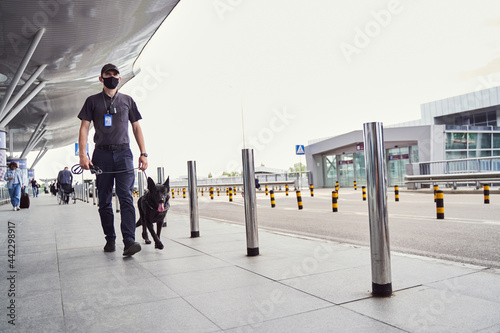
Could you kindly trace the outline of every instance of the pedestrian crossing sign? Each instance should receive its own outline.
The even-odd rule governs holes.
[[[304,145],[296,145],[296,155],[305,155],[305,149]]]

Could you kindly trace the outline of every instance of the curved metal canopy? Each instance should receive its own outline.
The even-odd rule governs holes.
[[[102,87],[97,78],[103,65],[110,62],[118,66],[122,77],[122,84],[131,79],[138,70],[133,65],[148,41],[180,0],[137,0],[131,1],[109,0],[1,0],[0,8],[0,128],[4,127],[12,138],[13,151],[26,155],[31,150],[45,150],[65,146],[77,141],[80,122],[76,117],[86,97],[99,91]]]

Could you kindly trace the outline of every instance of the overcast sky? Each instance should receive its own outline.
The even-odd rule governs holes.
[[[388,125],[420,118],[420,104],[478,90],[500,85],[500,0],[461,1],[455,0],[384,1],[296,0],[181,0],[148,45],[138,63],[142,71],[120,90],[135,98],[143,117],[141,124],[144,130],[150,165],[148,175],[156,175],[157,166],[164,166],[166,174],[174,178],[187,174],[187,161],[196,160],[198,176],[219,175],[224,171],[241,170],[241,147],[254,148],[255,167],[263,164],[268,168],[287,169],[300,159],[295,153],[295,144],[307,145],[308,141],[362,129],[363,123],[375,121]],[[61,166],[78,163],[73,146],[49,151],[36,167],[36,178],[49,177]],[[133,151],[138,155],[137,145],[131,137]],[[28,157],[29,166],[36,154],[32,153]]]

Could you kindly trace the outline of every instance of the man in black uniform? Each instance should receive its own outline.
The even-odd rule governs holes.
[[[141,251],[141,245],[135,241],[136,219],[132,193],[135,179],[132,153],[129,146],[128,123],[132,124],[133,132],[141,153],[138,163],[139,170],[147,170],[147,155],[142,130],[138,122],[142,118],[133,99],[129,96],[118,92],[117,86],[121,80],[118,68],[112,64],[106,64],[102,69],[99,81],[103,83],[103,90],[99,93],[88,97],[78,116],[81,121],[81,125],[79,133],[79,150],[80,166],[84,169],[89,169],[91,165],[96,165],[104,172],[96,176],[101,224],[106,238],[105,252],[114,252],[116,236],[114,226],[114,216],[112,206],[112,194],[113,182],[115,182],[116,194],[119,198],[121,215],[121,229],[124,245],[123,256],[129,256]],[[94,139],[95,147],[91,162],[86,154],[86,149],[90,124],[93,120],[95,131]]]

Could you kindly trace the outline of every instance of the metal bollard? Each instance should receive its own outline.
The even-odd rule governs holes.
[[[220,190],[221,189],[217,188],[217,196],[220,196]]]
[[[395,185],[395,201],[398,202],[399,200],[399,186],[397,185]]]
[[[301,194],[300,190],[297,190],[296,193],[298,208],[300,210],[304,209],[303,208],[303,206]]]
[[[175,189],[172,189],[171,192],[171,198],[174,199],[175,199]]]
[[[274,208],[275,206],[275,199],[274,190],[272,190],[270,191],[271,207]]]
[[[187,189],[183,188],[183,197],[185,200],[186,196],[186,190]]]
[[[489,197],[490,193],[489,189],[489,185],[484,185],[484,202],[485,204],[489,204],[490,202]]]
[[[370,243],[372,275],[372,295],[378,297],[387,297],[392,295],[392,284],[390,254],[390,250],[387,203],[387,173],[385,154],[383,130],[382,123],[378,122],[364,123],[363,129],[365,150],[364,151],[365,157],[368,197],[368,204],[370,231]]]
[[[229,202],[232,202],[233,200],[233,194],[232,190],[233,192],[232,188],[229,188]]]
[[[190,220],[191,238],[195,238],[200,236],[199,229],[198,201],[197,194],[197,186],[196,165],[196,161],[187,161],[188,169],[188,184],[189,200],[190,216]]]
[[[115,194],[115,201],[116,209],[116,213],[119,213],[120,211],[120,207],[119,203],[118,196],[116,193],[116,190],[114,190]]]
[[[236,196],[237,192],[237,188],[235,187],[234,186],[233,191],[234,196]]]
[[[180,189],[177,189],[177,195],[181,194],[180,193]]]
[[[366,201],[366,186],[362,186],[362,193],[363,201]]]
[[[201,194],[203,197],[204,193],[204,188],[201,188]]]
[[[214,190],[212,186],[210,189],[210,197],[212,201],[214,198]]]
[[[230,195],[229,194],[229,188],[226,188],[226,196]]]
[[[289,186],[287,185],[285,187],[285,191],[287,197],[289,194]]]
[[[442,190],[438,190],[436,196],[436,205],[437,219],[444,219],[444,197],[443,192]]]
[[[162,167],[157,167],[157,176],[158,182],[159,184],[163,184],[165,180],[164,175],[164,168]]]
[[[353,184],[354,190],[357,190],[357,182],[355,181],[353,181]]]
[[[332,211],[334,212],[338,212],[338,195],[337,191],[332,191]]]
[[[247,241],[247,256],[259,256],[258,228],[257,219],[257,211],[256,196],[255,181],[254,160],[253,149],[242,149],[243,179],[244,202],[245,212],[246,239]]]
[[[310,191],[311,197],[314,197],[314,187],[312,183],[309,187],[310,187]]]
[[[434,186],[434,202],[436,202],[437,198],[437,192],[439,189],[439,187],[436,183]]]
[[[338,194],[339,191],[339,182],[337,181],[336,180],[335,191],[337,191]]]
[[[265,185],[265,195],[267,196],[269,192],[268,191],[268,187],[269,186]]]
[[[93,198],[93,205],[96,205],[96,187],[95,183],[96,184],[95,180],[92,180],[92,184]]]

